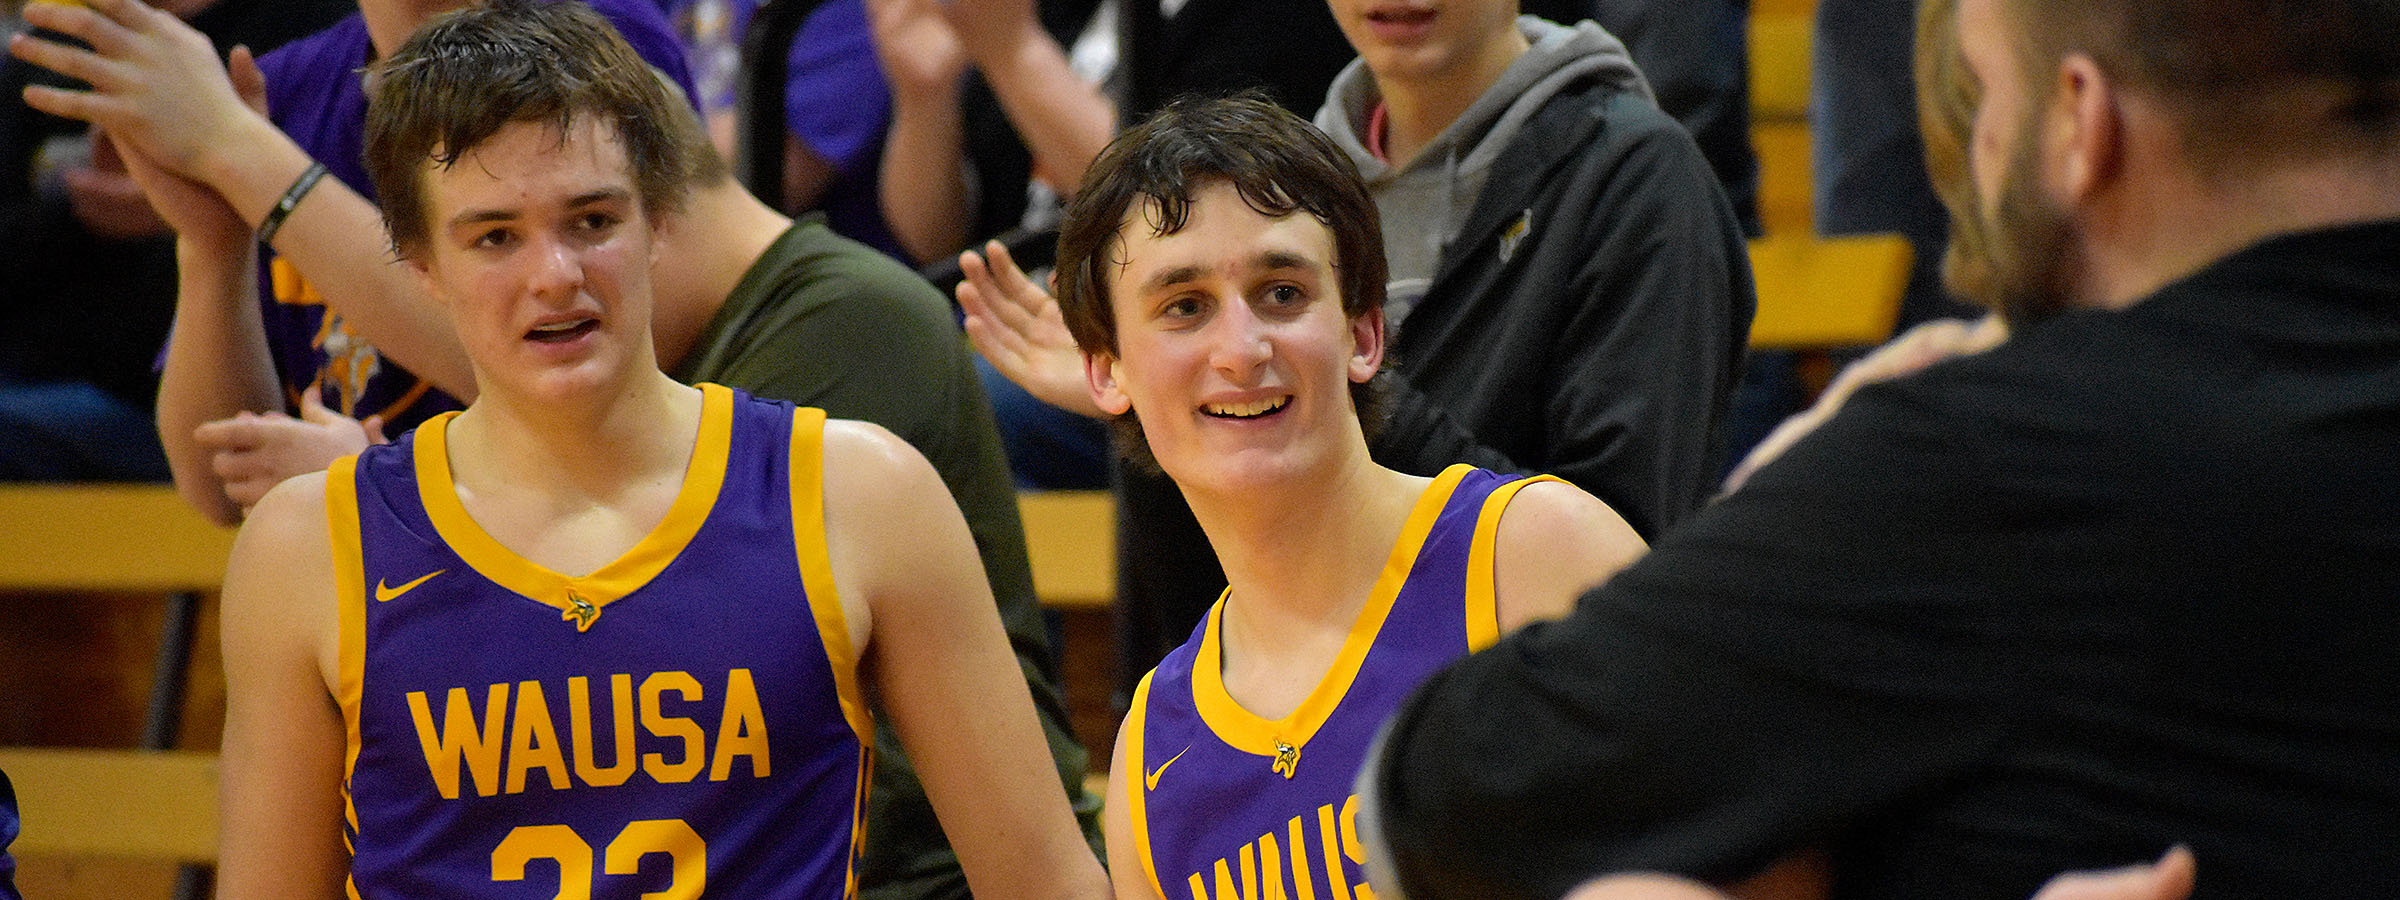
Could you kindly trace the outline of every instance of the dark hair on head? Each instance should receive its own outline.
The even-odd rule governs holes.
[[[1063,319],[1083,352],[1113,357],[1119,352],[1118,326],[1109,296],[1111,271],[1122,266],[1123,229],[1149,226],[1159,237],[1179,232],[1187,223],[1193,197],[1204,185],[1230,184],[1250,207],[1273,218],[1304,212],[1327,226],[1333,239],[1333,266],[1345,317],[1353,319],[1383,307],[1387,275],[1379,215],[1351,160],[1318,129],[1253,90],[1227,97],[1178,99],[1117,137],[1095,158],[1063,216],[1058,244],[1055,282]],[[1380,375],[1373,383],[1352,385],[1352,398],[1367,434],[1374,434]],[[1151,464],[1134,415],[1119,417],[1119,445],[1138,461]]]
[[[563,137],[578,120],[589,118],[609,125],[622,143],[642,206],[652,218],[681,209],[692,185],[722,179],[728,171],[707,140],[691,104],[624,41],[611,24],[578,0],[491,0],[433,18],[372,69],[364,157],[396,252],[405,257],[423,248],[431,236],[424,176],[429,162],[445,169],[507,126],[518,122],[546,122]]]
[[[2035,88],[2052,82],[2060,58],[2074,52],[2090,56],[2110,75],[2167,102],[2180,121],[2183,145],[2204,174],[2239,178],[2243,163],[2333,154],[2389,155],[2400,138],[2400,0],[2006,0],[2020,53],[2020,67]]]

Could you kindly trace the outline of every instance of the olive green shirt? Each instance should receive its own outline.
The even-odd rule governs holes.
[[[1034,590],[1014,488],[986,396],[948,302],[928,283],[890,257],[834,233],[814,215],[797,221],[752,264],[686,357],[669,372],[678,382],[715,382],[760,396],[824,409],[829,416],[879,424],[910,443],[932,463],[960,507],[979,551],[1002,621],[1029,688],[1061,780],[1088,840],[1098,847],[1097,800],[1082,788],[1088,755],[1068,727],[1057,669]],[[886,717],[878,716],[867,847],[858,875],[865,900],[944,900],[969,897],[966,882]]]

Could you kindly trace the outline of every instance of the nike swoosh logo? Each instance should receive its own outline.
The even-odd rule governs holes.
[[[395,599],[431,579],[446,572],[444,568],[405,583],[395,588],[387,586],[383,580],[379,579],[375,593],[377,602],[385,602]]]
[[[1145,789],[1149,791],[1155,791],[1160,778],[1164,771],[1189,750],[1188,745],[1184,750],[1180,751],[1156,769],[1145,774]]]

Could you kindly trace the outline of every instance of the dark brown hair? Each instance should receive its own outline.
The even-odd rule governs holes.
[[[2060,58],[2072,53],[2088,54],[2107,74],[2166,102],[2178,117],[2185,149],[2205,176],[2238,177],[2241,164],[2288,157],[2389,154],[2400,133],[2400,0],[2005,0],[2021,51],[2019,65],[2037,91],[2052,81]]]
[[[627,152],[630,172],[647,215],[654,218],[681,209],[691,185],[724,177],[726,169],[709,144],[688,101],[635,52],[605,19],[575,0],[494,0],[435,17],[372,70],[364,156],[396,252],[405,257],[423,249],[431,234],[423,177],[428,162],[445,169],[513,122],[548,122],[562,135],[585,116],[611,126]]]

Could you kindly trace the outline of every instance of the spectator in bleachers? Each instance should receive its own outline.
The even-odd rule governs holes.
[[[155,363],[172,317],[175,289],[173,237],[129,178],[110,143],[83,122],[42,114],[20,100],[27,84],[68,85],[68,80],[13,58],[0,61],[0,335],[0,480],[167,480],[169,468],[152,419],[159,381]],[[159,8],[186,20],[222,54],[237,44],[264,51],[329,25],[354,9],[349,0],[161,0]]]
[[[232,522],[241,512],[227,482],[251,480],[260,494],[274,480],[364,446],[369,436],[352,419],[374,419],[395,434],[471,395],[472,381],[443,316],[391,262],[358,155],[365,100],[357,70],[399,43],[428,10],[400,0],[368,0],[357,14],[252,63],[236,53],[230,73],[202,36],[168,15],[127,0],[94,0],[90,8],[46,4],[27,9],[28,18],[110,50],[109,63],[129,69],[104,85],[109,103],[92,93],[33,87],[25,97],[38,110],[107,126],[120,151],[156,161],[194,190],[216,195],[257,232],[257,243],[213,249],[241,266],[208,266],[223,282],[196,283],[191,247],[180,248],[180,296],[159,390],[158,431],[180,491],[210,519]],[[596,7],[688,95],[690,83],[676,40],[650,0],[597,0]],[[10,46],[19,57],[72,76],[99,58],[56,43],[19,37]],[[262,433],[267,443],[207,443],[198,435],[200,426],[248,413],[240,431]],[[302,397],[311,394],[340,420],[318,416]]]
[[[0,900],[22,900],[14,882],[15,862],[8,852],[8,847],[18,835],[20,823],[16,799],[12,785],[5,772],[0,772]]]

